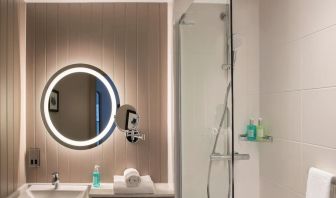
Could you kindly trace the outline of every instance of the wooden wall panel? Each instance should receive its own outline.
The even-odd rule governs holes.
[[[168,158],[166,154],[168,153],[168,146],[167,148],[168,141],[167,137],[168,133],[167,110],[168,112],[168,100],[167,83],[163,83],[160,87],[167,87],[165,88],[161,88],[161,103],[160,107],[161,117],[161,151],[161,179],[166,181],[168,178],[168,171],[163,171],[168,169]],[[160,40],[159,42],[160,48],[168,49],[167,37],[168,35],[168,29],[167,25],[168,15],[167,9],[164,5],[160,5]],[[167,77],[168,69],[168,61],[167,63],[168,57],[166,51],[160,51],[160,66],[161,64],[160,74],[161,82],[168,82],[168,75]]]
[[[0,3],[0,197],[5,197],[14,191],[18,187],[19,167],[18,163],[19,161],[20,141],[20,68],[19,29],[19,19],[18,12],[20,1],[18,0],[2,0]]]
[[[26,51],[27,59],[27,66],[29,66],[26,71],[26,79],[31,79],[26,81],[26,86],[27,97],[26,100],[27,106],[26,115],[27,119],[26,126],[26,146],[27,150],[32,147],[35,147],[35,119],[29,119],[30,117],[35,118],[35,96],[35,50],[35,7],[27,7],[27,33],[30,32],[30,34],[27,34],[27,46],[29,46],[29,50]],[[27,182],[31,182],[36,181],[36,169],[30,169],[27,173]]]
[[[50,54],[46,58],[46,80],[51,77],[53,73],[57,72],[57,8],[58,7],[53,4],[47,4],[45,10],[46,8],[46,13],[50,13],[46,16],[46,22],[49,21],[46,23],[45,42],[46,40],[45,48],[46,54]],[[57,164],[58,166],[57,144],[49,134],[46,137],[46,160],[47,162],[46,167],[46,171],[47,175],[49,175],[53,172],[58,169]]]
[[[43,182],[49,179],[51,171],[60,171],[61,181],[72,182],[91,182],[91,174],[94,164],[101,164],[102,182],[112,182],[114,174],[121,174],[125,168],[132,167],[137,168],[141,174],[150,174],[155,182],[167,182],[167,89],[167,4],[123,3],[98,3],[94,4],[28,4],[27,15],[27,82],[27,101],[27,147],[37,147],[41,149],[41,168],[28,168],[27,180],[31,182]],[[39,102],[41,95],[41,91],[46,81],[56,70],[73,63],[85,63],[94,65],[104,70],[116,84],[122,104],[131,104],[137,108],[141,117],[140,128],[147,135],[146,141],[133,144],[126,142],[124,135],[116,129],[108,140],[96,148],[82,151],[72,150],[60,145],[50,137],[42,123],[39,110]]]
[[[21,26],[25,24],[25,4],[23,1],[15,0],[14,3],[14,9],[18,11],[14,12],[13,19],[14,17],[13,26],[13,47],[14,45],[13,52],[14,53],[13,60],[13,120],[13,145],[14,149],[13,168],[14,172],[13,173],[13,191],[19,187],[24,181],[21,179],[25,176],[24,173],[22,165],[23,163],[18,161],[23,160],[22,155],[25,151],[25,147],[21,146],[20,134],[21,128],[20,129],[21,106],[18,104],[21,104],[21,82],[20,78],[21,72],[20,73],[21,58],[26,54],[20,54],[20,48],[25,44],[22,44],[19,38],[24,34],[25,36],[25,29]]]
[[[125,33],[126,42],[125,43],[125,57],[127,57],[125,60],[125,103],[129,104],[133,104],[136,109],[137,107],[137,92],[138,94],[137,85],[138,80],[137,71],[137,21],[136,14],[137,16],[136,4],[130,4],[126,6],[126,11],[125,15],[126,19],[125,24],[126,28]],[[138,167],[137,150],[138,144],[126,144],[126,157],[127,167]]]
[[[147,71],[149,70],[148,64],[149,60],[148,48],[148,44],[150,39],[148,35],[148,26],[149,28],[148,20],[149,16],[148,11],[148,6],[143,4],[137,5],[138,15],[137,19],[138,29],[137,34],[138,44],[137,48],[138,54],[138,68],[143,68],[140,70],[138,70],[138,106],[137,108],[140,113],[141,111],[141,121],[139,124],[139,128],[146,136],[146,138],[149,138],[149,112],[148,114],[149,106],[149,99],[148,95],[149,89],[148,82],[147,80],[149,76]],[[140,159],[142,159],[139,163],[140,168],[144,174],[150,174],[149,167],[149,143],[146,144],[139,144],[138,151],[138,155]]]
[[[0,18],[1,22],[1,32],[0,37],[1,41],[0,50],[1,50],[0,55],[0,128],[0,160],[1,164],[0,177],[0,182],[1,180],[0,187],[1,197],[7,196],[7,185],[8,181],[7,174],[8,169],[7,158],[8,158],[7,153],[7,74],[7,36],[8,30],[7,22],[8,24],[7,14],[8,12],[7,1],[1,1],[0,4],[1,14]]]
[[[125,84],[124,80],[125,76],[125,14],[126,4],[116,4],[114,10],[115,16],[113,20],[115,23],[115,37],[114,35],[115,46],[114,51],[115,49],[115,62],[114,60],[115,68],[115,73],[114,77],[117,88],[120,96],[120,100],[121,104],[125,104]],[[119,174],[126,166],[126,141],[123,135],[118,129],[113,135],[116,139],[114,143],[115,145],[115,160],[114,164],[115,170],[115,174]]]
[[[159,65],[160,52],[159,54],[159,34],[156,32],[160,32],[159,18],[159,5],[155,4],[149,6],[148,13],[149,11],[149,15],[148,24],[149,22],[148,32],[147,36],[149,37],[148,48],[148,53],[150,56],[148,63],[148,78],[147,80],[149,89],[148,93],[149,109],[149,128],[148,126],[149,134],[149,159],[150,165],[149,170],[149,174],[152,175],[154,180],[158,180],[161,176],[160,177],[161,161],[159,166],[152,163],[158,160],[156,159],[160,159],[160,148],[161,143],[160,134],[156,132],[160,130],[160,123],[161,111],[160,104],[161,100],[157,100],[157,98],[160,98],[160,90],[161,86],[160,79],[160,67],[156,67]],[[156,82],[158,83],[151,83]]]
[[[7,191],[12,192],[14,188],[13,182],[14,180],[14,141],[14,108],[13,104],[14,100],[14,90],[13,88],[14,82],[14,35],[13,37],[14,30],[14,1],[8,1],[7,6],[9,11],[7,17],[8,17],[7,30],[8,34],[7,35],[7,74],[6,72],[7,78],[7,91],[6,89],[7,102],[6,106],[7,110],[7,163],[8,170],[7,175]]]
[[[56,16],[57,25],[56,26],[56,70],[62,68],[62,65],[66,65],[70,62],[68,56],[72,56],[74,58],[79,57],[80,49],[79,43],[80,21],[80,7],[73,9],[71,13],[69,10],[71,5],[67,4],[62,5],[54,4],[57,13]],[[58,162],[57,167],[58,172],[62,173],[62,181],[67,182],[71,182],[70,165],[72,153],[71,150],[67,148],[62,145],[58,144],[57,151]],[[68,51],[67,43],[72,44]],[[73,25],[71,26],[68,25],[67,21]]]
[[[113,79],[115,79],[114,65],[115,49],[114,51],[115,43],[114,39],[115,37],[115,25],[116,23],[114,19],[115,13],[115,8],[114,4],[108,4],[103,7],[102,15],[103,13],[103,19],[102,24],[109,23],[111,24],[108,26],[103,26],[103,53],[102,51],[103,59],[102,65],[104,71]],[[115,147],[116,135],[113,135],[102,145],[103,149],[103,162],[102,167],[104,171],[102,174],[102,180],[109,182],[113,182],[113,175],[116,173],[114,169],[107,167],[115,167],[115,163],[116,163],[115,159],[116,153],[115,155],[116,150]]]
[[[35,112],[35,120],[34,118],[35,126],[35,147],[40,148],[40,162],[46,162],[46,138],[47,134],[45,132],[44,126],[40,112],[40,100],[44,87],[45,82],[46,84],[46,56],[43,56],[46,52],[46,4],[37,4],[36,7],[36,17],[35,21],[36,23],[35,30],[36,28],[35,41],[35,75],[35,98],[34,102]],[[47,179],[47,163],[41,163],[40,166],[39,171],[37,171],[37,180],[41,182],[50,182],[49,176]]]

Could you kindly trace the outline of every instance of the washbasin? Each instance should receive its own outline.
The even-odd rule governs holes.
[[[63,184],[59,184],[58,188],[57,189],[52,185],[47,185],[49,184],[42,185],[34,184],[29,187],[26,192],[31,198],[82,198],[87,198],[88,196],[88,192],[89,186],[85,185],[77,185]]]

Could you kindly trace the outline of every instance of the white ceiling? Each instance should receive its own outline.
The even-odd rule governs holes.
[[[172,2],[175,0],[25,0],[25,2],[30,3],[91,3],[110,2],[146,2],[150,3],[157,2]],[[229,4],[230,0],[193,0],[194,3],[207,3],[224,4]],[[180,0],[176,0],[174,1],[178,1]]]
[[[218,4],[229,4],[230,2],[230,0],[195,0],[192,2],[197,3],[203,3]]]
[[[93,3],[110,2],[146,2],[150,3],[159,2],[171,2],[174,0],[25,0],[25,2],[30,3]]]

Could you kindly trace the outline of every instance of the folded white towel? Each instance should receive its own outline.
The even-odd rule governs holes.
[[[306,198],[330,198],[331,182],[334,176],[331,174],[327,172],[314,168],[310,168],[308,177],[306,194]]]
[[[124,176],[127,187],[137,187],[141,182],[141,178],[139,173],[136,169],[132,168],[129,168],[124,171]]]
[[[115,194],[153,194],[154,192],[154,184],[149,175],[146,176],[141,176],[141,183],[136,187],[127,187],[124,176],[114,176],[114,180],[113,189]]]

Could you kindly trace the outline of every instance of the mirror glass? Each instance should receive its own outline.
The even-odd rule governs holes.
[[[112,133],[115,128],[114,119],[119,103],[119,95],[113,82],[104,72],[93,66],[82,64],[76,64],[64,68],[56,73],[48,82],[45,88],[41,102],[41,111],[44,122],[50,134],[59,142],[68,147],[79,149],[91,148],[100,144]]]
[[[109,94],[103,83],[93,75],[85,73],[75,73],[65,77],[56,84],[49,98],[49,113],[52,122],[58,131],[61,131],[64,136],[73,140],[82,141],[90,139],[99,134],[107,125],[111,112],[111,101],[109,98]]]
[[[139,116],[136,110],[133,106],[127,104],[122,106],[118,109],[118,110],[116,114],[115,121],[116,123],[118,128],[122,131],[134,130],[137,129],[139,122]]]

